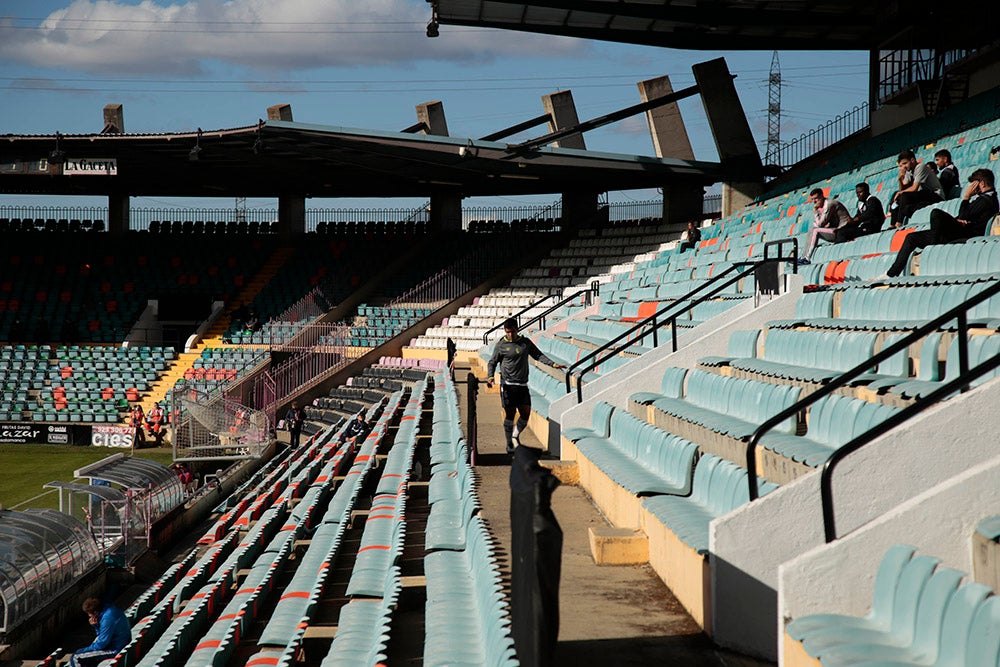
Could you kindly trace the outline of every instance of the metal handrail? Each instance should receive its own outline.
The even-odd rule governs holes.
[[[819,389],[762,423],[753,434],[748,443],[746,453],[746,463],[748,474],[749,496],[751,501],[759,499],[756,458],[755,453],[762,437],[775,426],[850,382],[910,345],[953,319],[957,320],[958,330],[958,344],[959,378],[968,373],[968,331],[967,310],[1000,293],[1000,280],[993,285],[921,326],[891,345],[830,381]]]
[[[824,464],[821,474],[821,494],[825,539],[827,543],[837,540],[832,493],[832,479],[833,471],[837,464],[847,456],[910,418],[932,406],[956,391],[962,392],[966,390],[970,383],[1000,366],[1000,353],[990,358],[938,388],[837,449]]]
[[[519,329],[525,328],[537,322],[541,323],[541,328],[545,328],[545,317],[550,313],[584,294],[588,306],[591,302],[591,295],[596,295],[600,284],[596,281],[592,281],[591,285],[585,289],[579,290],[564,298],[541,313],[524,323],[520,324],[520,317],[529,311],[539,306],[545,301],[553,297],[558,296],[558,292],[552,292],[529,305],[510,317],[516,319],[519,324]],[[488,346],[488,338],[491,333],[503,328],[503,323],[496,325],[483,334],[483,344]]]
[[[734,263],[721,273],[676,299],[660,310],[644,319],[567,367],[565,375],[565,385],[567,394],[572,392],[572,373],[586,362],[593,360],[589,365],[579,370],[579,378],[597,367],[604,361],[622,352],[652,333],[654,347],[659,346],[657,332],[661,326],[671,325],[672,352],[678,350],[676,322],[678,317],[711,298],[763,266],[776,263],[792,262],[793,272],[797,273],[798,239],[791,237],[765,243],[763,259],[753,262],[743,261]],[[749,267],[705,294],[690,301],[697,293],[719,283],[730,274],[749,264]],[[611,348],[647,326],[651,327],[624,344]],[[782,256],[781,252],[785,244],[793,245],[792,254],[788,257]],[[577,401],[582,403],[582,382],[577,381]],[[771,259],[768,251],[770,247],[777,247],[778,255]],[[677,310],[665,318],[665,313],[672,310]],[[599,356],[609,350],[608,354]]]

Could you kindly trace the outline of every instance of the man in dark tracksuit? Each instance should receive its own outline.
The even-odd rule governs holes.
[[[369,426],[364,417],[364,411],[359,411],[356,415],[345,427],[340,436],[339,441],[341,444],[350,439],[356,442],[366,436],[369,430]]]
[[[916,250],[930,245],[943,244],[984,235],[987,231],[987,227],[1000,210],[993,172],[987,169],[978,169],[969,176],[969,185],[963,194],[957,218],[939,209],[932,210],[930,217],[930,230],[909,233],[905,238],[893,264],[887,272],[887,277],[900,276],[909,265],[910,255]]]
[[[494,374],[499,364],[501,379],[501,398],[504,411],[504,429],[508,454],[513,454],[515,441],[527,425],[531,409],[530,394],[528,388],[529,356],[554,368],[564,368],[562,364],[554,362],[541,352],[530,339],[519,335],[517,321],[512,317],[504,322],[505,337],[497,343],[487,369],[487,386],[492,387]],[[515,412],[519,413],[516,428],[514,422]]]

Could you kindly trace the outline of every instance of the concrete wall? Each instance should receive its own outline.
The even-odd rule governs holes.
[[[786,293],[776,298],[761,297],[761,305],[756,307],[752,298],[686,333],[679,335],[677,352],[672,352],[669,343],[669,330],[660,332],[662,342],[659,347],[584,386],[584,403],[577,405],[575,391],[550,405],[550,417],[559,423],[562,429],[590,426],[593,406],[597,401],[604,401],[621,408],[627,407],[627,398],[634,393],[644,391],[659,391],[664,370],[673,366],[694,367],[698,359],[707,356],[727,354],[730,334],[734,331],[761,328],[770,320],[790,318],[794,315],[795,302],[802,291],[802,279],[796,275],[788,275],[789,288]]]
[[[811,550],[779,568],[779,637],[784,631],[785,620],[820,612],[863,615],[870,609],[875,572],[888,548],[895,544],[906,544],[916,547],[919,553],[941,558],[943,565],[972,574],[971,539],[977,523],[983,518],[996,512],[1000,504],[1000,457],[995,457],[930,489],[848,536],[833,543]]]
[[[819,490],[820,478],[818,471],[784,486],[765,497],[711,523],[710,542],[715,638],[719,645],[776,660],[778,641],[778,570],[779,566],[825,543]],[[928,410],[902,427],[883,436],[843,461],[834,475],[833,486],[838,535],[844,535],[883,515],[927,489],[998,454],[993,416],[1000,397],[1000,381],[994,381]]]

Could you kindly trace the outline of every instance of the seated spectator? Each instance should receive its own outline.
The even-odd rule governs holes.
[[[364,417],[363,412],[358,412],[353,420],[349,422],[342,432],[338,442],[343,443],[348,440],[354,442],[365,437],[369,430],[369,426]]]
[[[814,207],[814,220],[807,244],[800,262],[806,264],[810,263],[812,255],[817,247],[820,235],[832,241],[838,229],[847,225],[851,222],[852,218],[844,205],[835,199],[827,198],[821,188],[814,188],[809,195],[809,201]]]
[[[683,236],[683,241],[680,245],[679,250],[682,253],[697,247],[701,240],[701,232],[694,221],[689,221]]]
[[[898,228],[902,226],[914,211],[925,206],[940,202],[944,199],[944,193],[939,180],[933,167],[927,163],[918,163],[914,153],[909,150],[904,150],[899,154],[897,163],[899,167],[900,183],[908,183],[894,195],[895,208],[891,212],[893,226]],[[910,174],[909,180],[906,174]]]
[[[69,662],[70,667],[94,667],[104,660],[112,658],[131,641],[131,631],[129,623],[122,610],[112,605],[105,605],[98,598],[92,597],[85,600],[82,608],[96,634],[95,640],[89,645],[73,653]]]
[[[856,214],[851,218],[851,222],[837,230],[835,236],[835,242],[839,243],[853,240],[861,236],[878,232],[884,222],[885,214],[881,201],[871,193],[868,183],[861,182],[855,185],[855,190],[858,201]]]
[[[998,203],[993,172],[987,169],[978,169],[969,176],[969,185],[964,192],[957,218],[939,209],[932,210],[929,230],[911,233],[906,236],[893,264],[887,272],[887,277],[895,277],[900,275],[908,265],[910,256],[914,250],[931,245],[942,244],[984,235],[988,224],[1000,210]]]
[[[952,161],[951,153],[945,149],[935,152],[934,160],[938,170],[937,176],[942,188],[944,199],[951,199],[958,195],[953,195],[953,191],[960,188],[960,175],[957,167]]]

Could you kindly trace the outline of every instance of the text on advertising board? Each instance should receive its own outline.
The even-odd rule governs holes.
[[[67,158],[63,168],[63,175],[117,175],[117,159],[113,158]]]

